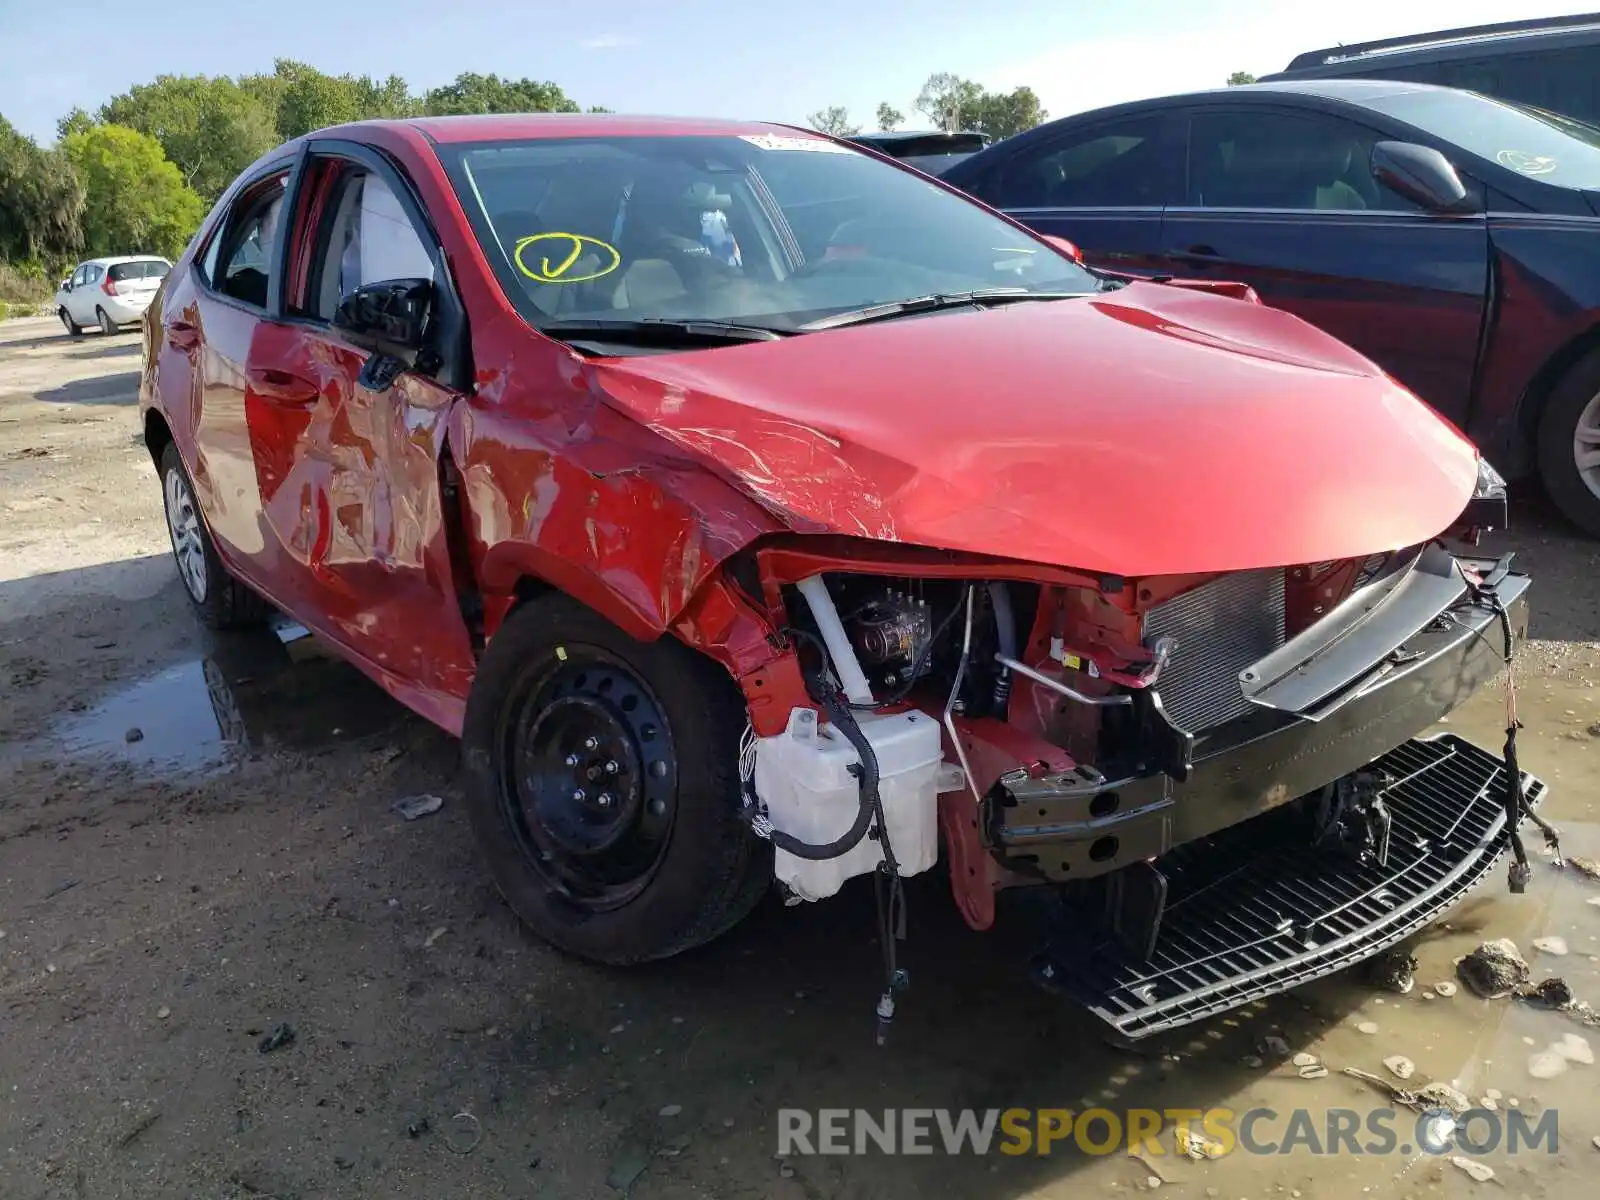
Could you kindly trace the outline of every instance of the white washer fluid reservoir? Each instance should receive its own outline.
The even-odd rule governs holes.
[[[795,708],[783,734],[757,740],[753,785],[773,828],[811,845],[831,843],[847,833],[857,818],[861,802],[859,783],[849,769],[861,761],[856,749],[837,727],[820,724],[814,710]],[[880,796],[891,847],[902,877],[917,874],[934,866],[938,852],[937,790],[942,751],[940,724],[921,712],[881,714],[862,711],[855,717],[878,762]],[[881,842],[867,835],[843,856],[813,862],[775,847],[775,876],[802,900],[818,900],[835,894],[847,878],[872,872],[884,859]]]

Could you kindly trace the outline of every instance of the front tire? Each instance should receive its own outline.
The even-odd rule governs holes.
[[[519,607],[489,642],[469,697],[463,731],[469,817],[495,883],[513,910],[538,935],[565,951],[596,962],[624,964],[668,957],[721,935],[753,909],[771,878],[770,846],[755,839],[739,818],[738,739],[745,720],[738,692],[717,667],[668,635],[653,643],[638,643],[574,600],[554,593]]]
[[[1594,351],[1578,362],[1557,384],[1546,404],[1538,429],[1538,455],[1540,470],[1547,493],[1564,515],[1588,535],[1600,539],[1600,351]]]
[[[232,577],[219,559],[195,498],[193,487],[175,444],[168,442],[160,457],[160,473],[170,541],[181,581],[197,616],[209,628],[223,630],[247,628],[259,624],[268,612],[265,602],[245,585]]]
[[[70,337],[77,338],[81,337],[84,332],[83,327],[79,326],[72,318],[65,306],[58,308],[58,316]]]

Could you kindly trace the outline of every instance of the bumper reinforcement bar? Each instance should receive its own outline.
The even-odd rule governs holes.
[[[1031,964],[1036,980],[1081,1002],[1126,1038],[1139,1038],[1215,1015],[1328,975],[1391,946],[1443,914],[1484,878],[1507,848],[1501,759],[1452,734],[1406,741],[1366,768],[1395,780],[1385,796],[1393,821],[1387,866],[1367,865],[1311,845],[1304,811],[1293,805],[1178,847],[1153,863],[1164,882],[1160,922],[1148,944],[1130,950],[1128,939],[1088,921],[1065,922]],[[1521,784],[1531,807],[1543,799],[1545,784],[1524,773]]]

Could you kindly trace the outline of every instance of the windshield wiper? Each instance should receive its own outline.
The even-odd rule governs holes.
[[[582,338],[587,340],[638,343],[653,345],[716,344],[777,340],[787,335],[784,331],[764,326],[742,324],[711,319],[649,317],[633,319],[615,318],[574,318],[539,324],[538,329],[549,336],[562,339]]]
[[[1022,301],[1044,301],[1083,297],[1085,292],[1044,292],[1008,287],[983,289],[954,293],[936,293],[839,312],[797,326],[800,332],[810,332],[894,318],[903,315],[933,311],[946,308],[999,304]]]

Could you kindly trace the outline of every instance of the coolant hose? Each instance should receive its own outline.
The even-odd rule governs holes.
[[[999,651],[1007,658],[1015,660],[1018,654],[1016,627],[1007,584],[1002,581],[990,581],[987,587],[996,622]],[[995,679],[993,697],[997,719],[1005,720],[1011,688],[1011,671],[1003,666]]]
[[[860,809],[854,822],[847,832],[833,842],[822,844],[807,843],[775,828],[770,831],[770,839],[775,846],[798,858],[815,861],[837,858],[852,850],[866,835],[874,818],[881,813],[878,764],[873,748],[858,724],[845,697],[825,680],[807,674],[808,689],[834,725],[838,727],[860,756],[859,778]]]

